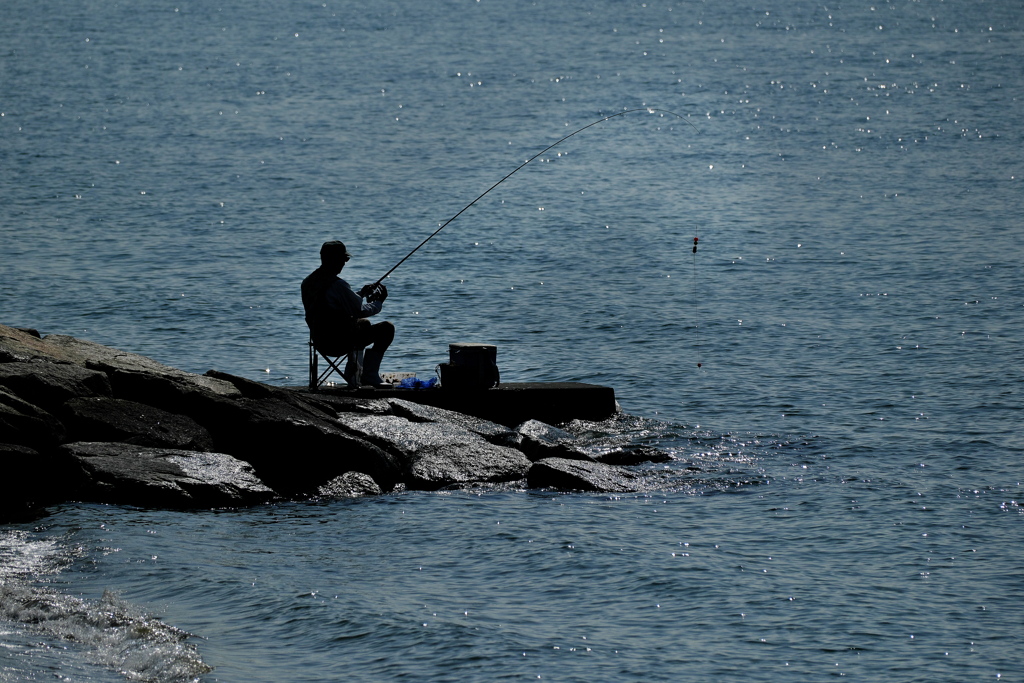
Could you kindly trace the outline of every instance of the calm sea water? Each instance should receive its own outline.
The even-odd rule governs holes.
[[[559,145],[479,201],[391,276],[385,314],[400,330],[383,368],[431,376],[452,341],[494,342],[506,381],[578,380],[612,385],[628,417],[602,425],[572,425],[598,450],[621,442],[653,443],[679,458],[666,469],[650,469],[649,493],[616,497],[509,490],[405,494],[350,502],[286,504],[242,511],[182,513],[84,505],[63,506],[38,523],[0,527],[0,681],[72,681],[593,680],[941,681],[1024,680],[1021,386],[1024,352],[1023,192],[1024,4],[1018,1],[809,3],[446,0],[427,2],[75,2],[7,0],[0,13],[0,322],[89,338],[199,373],[214,368],[283,386],[304,382],[306,347],[298,287],[325,239],[343,239],[355,255],[345,273],[356,285],[375,280],[439,225],[515,167],[562,136],[612,113],[648,106],[680,114],[635,112],[606,121]]]

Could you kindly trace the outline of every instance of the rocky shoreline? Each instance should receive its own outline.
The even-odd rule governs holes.
[[[278,500],[376,495],[403,490],[430,490],[510,483],[525,487],[608,492],[640,491],[642,479],[624,466],[672,458],[653,448],[614,451],[595,460],[566,431],[532,420],[511,428],[464,414],[393,398],[369,398],[275,387],[212,370],[203,375],[184,372],[141,356],[66,335],[40,335],[32,329],[0,327],[0,522],[27,519],[44,513],[47,506],[76,501],[168,508],[216,508],[258,505]]]

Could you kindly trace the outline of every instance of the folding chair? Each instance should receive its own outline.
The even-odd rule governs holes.
[[[309,388],[314,391],[324,384],[331,375],[335,373],[351,387],[359,388],[363,369],[363,362],[364,348],[351,349],[346,353],[333,357],[318,350],[310,336],[309,343]],[[355,373],[353,377],[347,379],[340,364],[344,361],[351,361],[355,367]],[[318,363],[320,356],[329,366],[321,373],[319,372]]]

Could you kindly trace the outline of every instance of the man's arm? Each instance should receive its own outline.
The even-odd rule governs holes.
[[[365,318],[375,315],[381,311],[382,301],[364,301],[360,295],[353,291],[345,281],[339,279],[330,288],[327,293],[328,305],[333,309],[344,313],[354,318]]]

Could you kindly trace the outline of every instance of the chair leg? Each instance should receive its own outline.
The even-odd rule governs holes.
[[[317,386],[322,385],[330,375],[336,373],[344,379],[344,376],[339,364],[341,356],[333,360],[327,356],[323,356],[329,367],[322,372],[317,379]]]
[[[340,361],[340,356],[333,360],[328,356],[320,352],[315,346],[311,338],[309,344],[309,388],[314,391],[324,384],[328,377],[335,372],[344,379],[344,374],[338,364]],[[319,359],[321,355],[329,366],[322,372],[319,371]]]
[[[309,389],[313,390],[317,389],[319,385],[318,360],[318,354],[311,339],[309,342],[309,372],[308,385]]]
[[[337,373],[349,386],[359,388],[362,379],[364,350],[360,348],[351,350],[346,354],[337,357],[333,359],[317,350],[312,340],[309,340],[309,388],[315,391],[323,384],[331,374]],[[319,372],[318,362],[321,355],[326,362],[328,366],[323,372]],[[346,358],[346,365],[344,370],[339,366],[342,358]]]

